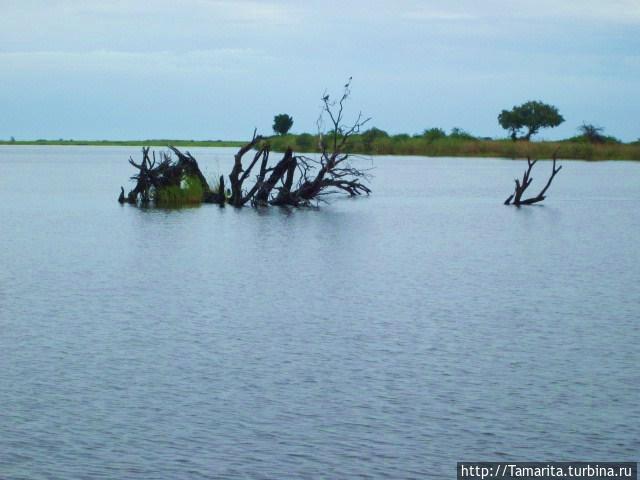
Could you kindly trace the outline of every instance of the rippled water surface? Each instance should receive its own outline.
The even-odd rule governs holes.
[[[218,478],[454,478],[456,460],[637,460],[640,449],[640,164],[565,162],[544,206],[518,209],[501,205],[523,167],[521,162],[485,159],[374,158],[373,196],[356,200],[338,199],[316,210],[237,210],[210,205],[177,211],[140,209],[116,203],[120,187],[132,173],[126,158],[140,156],[137,148],[0,147],[0,479],[96,478],[189,479]],[[229,170],[233,149],[193,149],[209,178]],[[549,163],[538,164],[533,183],[545,181]]]

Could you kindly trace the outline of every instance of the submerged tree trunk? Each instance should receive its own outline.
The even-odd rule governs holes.
[[[253,206],[264,206],[268,205],[271,197],[271,194],[277,184],[287,172],[295,160],[292,149],[288,148],[285,153],[282,159],[271,169],[271,173],[267,179],[262,181],[259,186],[252,201]]]

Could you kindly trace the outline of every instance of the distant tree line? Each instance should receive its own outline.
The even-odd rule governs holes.
[[[349,152],[365,154],[400,154],[444,156],[522,156],[522,151],[528,149],[544,149],[547,144],[560,144],[575,145],[575,153],[564,158],[592,158],[581,153],[592,147],[605,146],[633,147],[637,150],[638,143],[627,145],[614,137],[605,135],[602,128],[586,124],[579,127],[579,135],[556,142],[530,142],[523,140],[514,142],[509,139],[495,139],[474,135],[460,128],[453,128],[448,132],[438,127],[429,128],[418,134],[391,134],[377,127],[370,128],[350,137],[346,148]],[[268,140],[274,150],[283,151],[289,147],[305,152],[319,152],[325,135],[306,133],[273,136]],[[640,160],[640,150],[633,155]],[[547,155],[550,155],[554,148],[549,147]]]
[[[358,132],[352,132],[342,149],[349,153],[442,156],[478,156],[519,157],[531,154],[535,156],[549,156],[562,144],[561,155],[565,158],[596,159],[625,159],[640,160],[640,140],[625,144],[615,137],[606,134],[603,127],[584,122],[578,128],[578,135],[555,142],[530,142],[533,136],[539,133],[541,129],[556,127],[565,121],[557,107],[536,100],[527,102],[501,111],[497,118],[498,122],[508,133],[508,137],[495,139],[474,135],[456,126],[448,132],[439,127],[430,127],[417,134],[392,134],[374,126]],[[276,136],[264,137],[274,151],[285,151],[288,147],[301,152],[320,152],[327,146],[323,144],[324,139],[330,138],[333,132],[304,133],[294,134],[289,133],[294,123],[293,117],[284,112],[274,116],[272,129]],[[151,144],[160,145],[167,144],[187,146],[214,146],[224,143],[234,145],[239,142],[161,140],[137,142],[84,141],[63,140],[53,141],[45,140],[17,142],[12,136],[7,143],[78,144]]]
[[[391,134],[374,126],[350,137],[346,149],[352,153],[375,154],[407,154],[445,156],[520,156],[533,148],[542,155],[549,155],[556,150],[555,144],[580,144],[563,150],[563,155],[569,158],[601,159],[608,158],[619,158],[640,159],[639,142],[624,144],[618,138],[604,134],[604,128],[583,122],[578,128],[578,135],[555,142],[537,142],[529,144],[530,140],[543,129],[556,127],[565,121],[557,107],[538,101],[528,101],[509,110],[502,110],[498,116],[498,122],[508,133],[508,139],[497,139],[476,136],[458,127],[454,127],[447,133],[443,128],[437,127],[428,128],[417,134]],[[322,150],[322,138],[327,134],[313,133],[288,134],[293,122],[293,118],[286,114],[279,114],[274,117],[273,131],[278,135],[270,139],[273,148],[281,151],[289,147],[308,152],[316,152]],[[609,150],[605,152],[597,149],[598,145],[620,146],[622,150]],[[504,144],[510,139],[514,145]],[[594,145],[592,149],[586,145]],[[525,148],[522,143],[529,145]]]

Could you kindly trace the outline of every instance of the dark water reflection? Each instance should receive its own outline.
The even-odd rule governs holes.
[[[132,174],[125,159],[138,150],[122,148],[1,147],[0,164],[0,478],[453,478],[458,460],[637,460],[640,444],[640,327],[640,214],[640,164],[566,162],[545,206],[517,209],[502,205],[522,164],[486,159],[376,158],[372,198],[338,200],[317,210],[236,210],[211,206],[172,211],[138,209],[116,203],[120,185]],[[193,150],[210,179],[229,169],[231,149]],[[534,180],[543,181],[548,164],[539,164]]]

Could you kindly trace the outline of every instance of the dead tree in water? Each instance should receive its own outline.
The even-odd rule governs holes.
[[[241,207],[249,203],[255,207],[272,205],[287,206],[309,206],[320,200],[324,195],[341,192],[353,196],[368,194],[372,191],[363,183],[369,179],[368,171],[355,168],[349,162],[350,155],[345,152],[349,138],[360,131],[361,127],[370,120],[360,113],[352,124],[344,124],[344,106],[350,94],[350,78],[339,100],[332,103],[328,94],[322,97],[322,112],[317,124],[321,130],[324,117],[329,117],[330,128],[327,140],[320,134],[320,154],[318,158],[295,155],[291,148],[287,148],[282,157],[275,165],[269,166],[270,147],[268,140],[254,132],[251,140],[235,153],[233,167],[229,175],[229,195],[225,195],[224,177],[220,176],[219,186],[213,190],[207,183],[194,157],[189,152],[183,153],[174,147],[169,147],[179,160],[175,161],[168,154],[162,153],[163,159],[157,166],[154,155],[153,161],[149,161],[149,147],[143,148],[143,161],[138,165],[130,158],[129,163],[139,171],[131,178],[137,182],[135,187],[126,197],[122,187],[119,199],[121,203],[144,204],[154,200],[163,189],[180,187],[186,177],[199,182],[202,192],[202,202]],[[254,151],[253,157],[247,166],[243,165],[243,158],[249,151]],[[245,186],[255,170],[257,172],[251,186]]]
[[[350,155],[345,152],[349,138],[360,131],[362,126],[368,122],[360,112],[352,124],[344,125],[345,104],[350,94],[350,78],[339,100],[332,102],[329,95],[324,95],[322,99],[322,111],[317,125],[322,132],[323,120],[328,116],[330,125],[328,142],[320,135],[320,158],[294,155],[290,147],[286,150],[281,160],[272,167],[268,167],[269,147],[267,142],[257,150],[252,161],[245,170],[242,164],[242,156],[263,139],[254,133],[252,140],[237,152],[230,178],[232,189],[230,203],[234,206],[241,206],[249,202],[254,206],[278,205],[299,206],[310,206],[324,195],[343,191],[352,197],[372,192],[364,183],[369,177],[366,171],[355,168],[348,161]],[[245,191],[242,184],[260,159],[260,168],[253,186]]]
[[[361,129],[371,118],[363,118],[361,111],[352,124],[344,124],[344,113],[345,104],[350,94],[351,77],[344,87],[343,94],[339,100],[331,102],[329,95],[324,95],[322,99],[323,104],[321,114],[318,120],[318,129],[322,132],[324,119],[328,117],[330,128],[326,141],[320,134],[320,158],[302,157],[297,158],[300,167],[301,175],[296,189],[279,196],[276,200],[279,204],[287,204],[296,205],[307,204],[322,195],[338,191],[342,191],[352,196],[370,193],[370,189],[360,181],[368,178],[366,171],[355,168],[348,162],[350,155],[345,152],[350,137],[359,133]]]
[[[138,165],[131,157],[128,162],[139,171],[130,178],[136,181],[135,187],[125,196],[123,186],[118,199],[120,203],[140,204],[145,205],[152,201],[158,192],[171,187],[180,189],[184,179],[190,179],[198,184],[196,192],[201,192],[200,202],[221,203],[220,198],[224,199],[224,185],[223,180],[221,176],[221,190],[217,192],[212,191],[200,169],[196,160],[189,152],[183,153],[174,147],[168,147],[178,158],[174,161],[170,153],[160,152],[161,159],[158,164],[154,151],[149,157],[149,147],[142,147],[143,159]]]
[[[553,159],[552,172],[544,188],[534,197],[522,199],[522,196],[533,180],[531,176],[531,171],[538,160],[532,160],[527,156],[527,169],[524,173],[522,180],[519,179],[515,179],[515,192],[507,198],[504,203],[506,205],[513,205],[517,206],[534,204],[542,201],[546,198],[545,194],[552,182],[556,174],[561,170],[562,166],[556,166],[557,156],[554,152]]]

